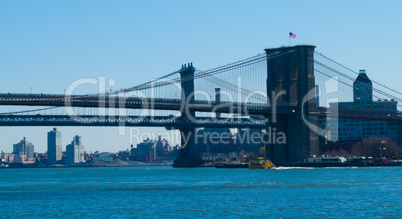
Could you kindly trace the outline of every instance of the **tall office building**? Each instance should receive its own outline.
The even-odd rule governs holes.
[[[47,146],[48,150],[47,151],[48,161],[48,165],[56,164],[59,160],[60,162],[62,158],[62,136],[60,132],[56,130],[58,129],[54,127],[52,131],[48,132],[47,139]]]
[[[25,136],[19,143],[13,145],[13,154],[18,155],[24,155],[28,158],[33,158],[34,156],[34,145],[26,140]]]
[[[398,142],[397,132],[398,128],[397,122],[354,119],[347,119],[341,118],[337,120],[336,118],[330,118],[330,128],[331,128],[329,140],[334,141],[357,141],[375,136],[382,137],[387,137],[397,142]],[[359,109],[397,111],[397,102],[392,99],[390,100],[383,100],[373,101],[373,93],[372,82],[368,77],[365,70],[360,70],[358,75],[353,84],[353,102],[348,102],[330,103],[330,107],[335,107],[338,105],[339,108]]]
[[[85,162],[84,147],[82,144],[80,136],[77,135],[73,137],[73,142],[72,140],[71,144],[67,145],[66,150],[66,156],[67,154],[66,161],[66,165],[72,165]]]

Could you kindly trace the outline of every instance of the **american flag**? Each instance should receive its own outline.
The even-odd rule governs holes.
[[[381,140],[381,144],[386,144],[386,141],[385,140]]]
[[[290,32],[289,33],[289,37],[291,38],[295,38],[296,36],[294,33]]]

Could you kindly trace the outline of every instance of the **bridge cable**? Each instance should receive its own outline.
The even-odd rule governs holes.
[[[205,71],[201,72],[196,75],[182,78],[178,78],[173,81],[176,82],[181,82],[195,79],[202,78],[213,75],[228,71],[234,69],[247,66],[274,58],[293,52],[295,50],[291,50],[283,53],[277,53],[269,55],[259,55],[235,62],[235,64],[232,63]],[[156,84],[152,84],[152,82],[147,82],[142,84],[128,89],[124,89],[117,91],[99,94],[69,96],[68,98],[64,97],[58,98],[43,98],[43,100],[47,100],[70,99],[81,99],[91,97],[102,96],[102,95],[106,96],[116,95],[114,94],[124,93],[152,88],[157,87],[168,85],[173,83],[171,82],[160,82]],[[165,78],[181,71],[179,70],[174,72],[167,75],[160,77]],[[36,100],[31,101],[38,101],[38,99],[34,99]],[[28,99],[23,101],[29,101]]]
[[[334,69],[318,61],[314,61],[314,63],[320,65],[322,67],[326,68],[326,69],[331,71],[353,82],[355,81],[355,79],[349,76]],[[379,93],[392,99],[395,99],[399,101],[397,102],[402,102],[402,99],[399,98],[384,91],[380,90],[376,88],[372,88],[372,90]]]
[[[359,75],[359,73],[341,64],[326,56],[321,53],[319,53],[315,51],[315,53],[334,63],[344,68],[357,75]],[[378,85],[380,85],[380,86],[390,90],[400,95],[402,95],[402,93],[397,91],[396,90],[389,87],[378,82],[371,79],[369,79],[373,82]]]
[[[313,70],[323,75],[338,81],[339,82],[349,87],[353,88],[353,85],[351,85],[347,83],[334,78],[334,77],[324,73],[325,72],[323,72],[319,70],[315,69]],[[369,94],[368,92],[361,90],[361,92],[366,93],[364,94]],[[379,98],[379,97],[373,94],[374,97]],[[402,107],[402,105],[398,104],[396,105]]]

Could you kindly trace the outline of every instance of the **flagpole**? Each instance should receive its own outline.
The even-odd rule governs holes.
[[[294,33],[290,32],[289,31],[289,48],[291,44],[290,43],[291,39],[290,38],[295,38],[296,36]]]

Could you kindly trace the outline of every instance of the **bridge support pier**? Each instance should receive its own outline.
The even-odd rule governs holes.
[[[197,167],[203,164],[204,163],[202,159],[199,154],[198,147],[197,148],[195,137],[196,139],[196,128],[185,128],[180,130],[181,138],[181,146],[182,148],[179,155],[176,159],[173,164],[174,167]]]

